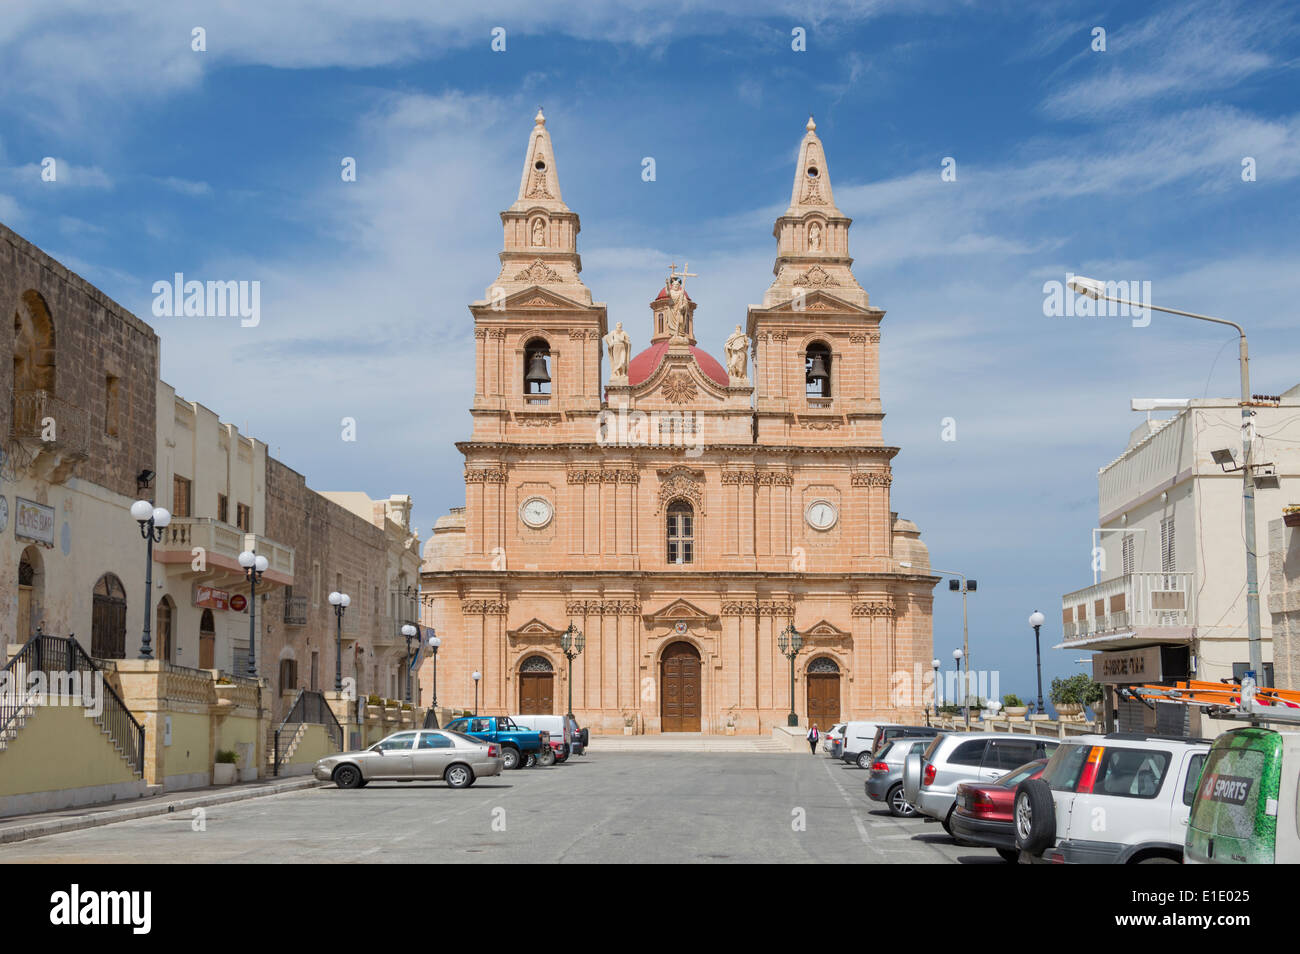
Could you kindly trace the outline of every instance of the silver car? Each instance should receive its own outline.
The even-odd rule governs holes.
[[[468,788],[478,777],[501,775],[504,764],[499,745],[444,729],[397,732],[362,751],[339,753],[320,759],[313,768],[313,776],[322,781],[332,781],[340,788],[358,788],[376,780],[445,779],[450,788]]]
[[[935,737],[920,755],[916,749],[904,761],[903,798],[920,813],[940,820],[945,830],[951,835],[950,821],[956,802],[957,786],[963,782],[990,782],[1031,761],[1050,756],[1060,744],[1057,739],[1005,733],[965,733],[955,732]]]
[[[932,740],[928,738],[902,737],[886,743],[873,757],[869,768],[870,776],[864,784],[866,794],[872,801],[884,802],[895,817],[913,817],[917,811],[906,801],[903,791],[903,773],[905,760],[911,752],[923,750]]]

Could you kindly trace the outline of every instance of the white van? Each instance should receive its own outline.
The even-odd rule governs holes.
[[[571,731],[572,725],[563,715],[520,715],[509,716],[517,725],[537,731],[548,731],[558,761],[565,761],[572,750],[573,740]]]
[[[860,721],[851,721],[846,723],[843,732],[843,745],[840,756],[843,761],[858,764],[864,768],[869,768],[874,739],[878,729],[883,723]]]

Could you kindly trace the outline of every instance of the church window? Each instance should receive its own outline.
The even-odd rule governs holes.
[[[821,342],[810,344],[805,354],[806,397],[830,399],[832,393],[831,388],[831,367],[832,355],[828,346]]]
[[[694,526],[692,506],[684,501],[677,501],[669,506],[667,516],[667,562],[671,564],[688,564],[693,562]]]

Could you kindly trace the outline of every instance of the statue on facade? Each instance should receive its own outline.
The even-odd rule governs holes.
[[[543,219],[539,218],[534,220],[532,228],[532,245],[535,247],[544,247],[546,243],[545,238],[546,225]]]
[[[725,343],[725,349],[728,372],[732,380],[747,380],[747,357],[749,349],[749,340],[742,330],[741,326],[737,324],[735,330]]]
[[[626,380],[628,373],[628,367],[631,344],[629,335],[624,331],[622,322],[617,322],[614,330],[608,333],[603,339],[609,356],[611,368],[611,381],[620,380]]]
[[[814,221],[810,224],[808,234],[808,246],[810,251],[820,251],[822,246],[822,230],[820,224]]]

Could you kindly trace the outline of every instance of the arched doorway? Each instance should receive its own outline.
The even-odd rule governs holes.
[[[169,596],[164,596],[158,603],[155,619],[156,641],[159,659],[171,663],[175,663],[174,654],[175,650],[174,639],[174,604]]]
[[[215,630],[214,617],[211,609],[204,609],[200,623],[199,650],[199,669],[215,669]]]
[[[815,723],[823,733],[840,720],[840,670],[838,664],[830,657],[822,656],[812,660],[806,669],[807,689],[807,719],[809,724]]]
[[[554,714],[554,674],[552,664],[544,656],[534,655],[524,660],[520,667],[519,675],[520,689],[520,714],[542,714],[549,715]]]
[[[107,573],[99,578],[93,590],[92,607],[92,656],[105,659],[125,659],[126,610],[126,593],[121,581],[113,574]]]
[[[663,732],[701,732],[701,657],[695,647],[686,642],[675,642],[666,648],[661,658],[661,715]]]
[[[19,566],[18,587],[18,599],[17,642],[25,642],[34,634],[41,619],[44,593],[44,574],[43,561],[38,549],[29,545],[21,554]]]

